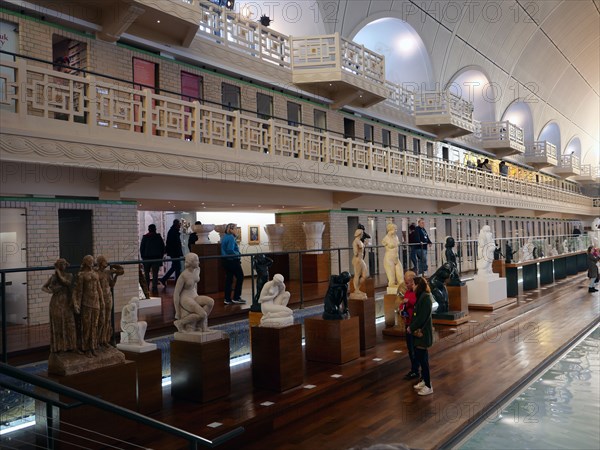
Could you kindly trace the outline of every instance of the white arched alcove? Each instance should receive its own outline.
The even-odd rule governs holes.
[[[434,89],[434,80],[430,56],[420,36],[409,24],[402,20],[388,17],[374,20],[360,29],[352,39],[355,42],[363,45],[367,48],[384,56],[385,62],[386,79],[390,81],[404,86],[411,90],[417,91],[430,90]]]
[[[528,148],[532,146],[534,141],[534,131],[533,117],[529,105],[522,101],[515,101],[507,108],[503,115],[501,120],[503,121],[507,120],[523,129],[523,138],[525,147]]]
[[[573,137],[569,142],[565,148],[564,152],[561,154],[567,156],[571,155],[575,155],[579,158],[581,159],[582,154],[581,153],[581,142],[579,138],[580,137]]]
[[[538,141],[546,141],[556,146],[557,152],[557,156],[561,154],[561,134],[559,125],[556,122],[552,121],[547,123],[539,134]]]
[[[463,69],[456,74],[447,85],[446,89],[465,100],[473,103],[473,119],[483,122],[496,122],[495,105],[494,99],[495,97],[494,87],[490,82],[489,77],[479,68],[471,66]]]

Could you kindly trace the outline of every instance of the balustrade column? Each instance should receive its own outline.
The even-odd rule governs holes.
[[[142,108],[144,112],[145,120],[142,115],[142,111],[139,111],[140,116],[139,118],[142,123],[143,130],[145,135],[151,136],[153,132],[152,120],[153,108],[152,93],[150,89],[146,88],[142,90],[144,97],[144,99]],[[132,129],[134,128],[132,125]]]
[[[196,142],[201,143],[203,139],[202,123],[200,102],[196,99],[193,103],[193,133],[192,131],[193,141]]]
[[[87,85],[87,90],[84,90],[86,96],[88,100],[88,105],[87,126],[90,131],[97,126],[97,96],[96,79],[92,74],[87,77],[88,84]]]

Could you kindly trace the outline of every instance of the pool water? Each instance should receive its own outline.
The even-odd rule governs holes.
[[[600,449],[600,329],[597,325],[593,331],[552,365],[542,376],[523,391],[509,404],[501,407],[477,430],[456,448],[463,449],[595,449]]]

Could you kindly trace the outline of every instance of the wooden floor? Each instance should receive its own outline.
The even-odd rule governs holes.
[[[403,339],[383,336],[379,329],[377,346],[363,353],[359,359],[340,366],[304,361],[304,385],[282,393],[253,389],[250,362],[232,368],[231,393],[228,397],[203,404],[171,399],[169,387],[164,389],[164,410],[151,416],[211,440],[242,425],[246,433],[221,448],[266,449],[333,449],[362,448],[379,443],[403,443],[412,448],[439,448],[482,414],[490,410],[571,341],[599,320],[600,295],[587,293],[587,280],[584,275],[578,275],[519,297],[518,302],[493,312],[472,311],[469,323],[456,327],[436,326],[437,341],[429,352],[434,394],[427,397],[416,396],[411,382],[402,379],[409,367]],[[139,443],[153,448],[172,449],[186,448],[185,442],[148,431]],[[215,422],[223,424],[216,428],[208,427]],[[264,407],[263,402],[274,402]]]

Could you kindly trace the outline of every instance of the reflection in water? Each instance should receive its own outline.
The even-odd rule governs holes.
[[[487,420],[481,428],[458,448],[463,449],[600,449],[600,330],[597,326],[594,331],[558,361],[534,383],[527,388],[513,401]]]

